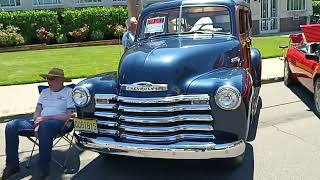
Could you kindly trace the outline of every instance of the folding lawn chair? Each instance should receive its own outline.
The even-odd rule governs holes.
[[[74,119],[69,119],[65,124],[61,130],[61,131],[55,139],[54,137],[53,148],[63,139],[68,142],[69,147],[68,148],[66,156],[64,161],[63,164],[57,160],[54,156],[54,154],[50,155],[52,156],[52,160],[56,163],[62,168],[65,170],[68,159],[69,159],[70,149],[73,143],[73,139],[74,137],[72,131],[74,127],[73,120]],[[29,130],[25,130],[19,131],[19,136],[21,136],[25,137],[31,141],[32,143],[33,141],[33,147],[29,158],[26,167],[29,168],[30,166],[30,164],[33,154],[36,144],[39,147],[38,139],[34,136],[34,130],[32,129]],[[49,87],[47,86],[39,85],[38,88],[39,93],[41,93],[41,91]],[[76,86],[73,84],[71,84],[66,86],[73,88]]]

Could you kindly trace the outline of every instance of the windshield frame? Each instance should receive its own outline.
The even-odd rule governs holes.
[[[232,16],[232,12],[231,8],[226,5],[216,4],[202,4],[200,5],[182,5],[168,8],[164,8],[158,9],[142,15],[139,19],[139,23],[137,31],[135,35],[135,41],[145,40],[146,39],[150,39],[150,37],[148,37],[140,38],[141,31],[143,30],[144,22],[146,17],[151,14],[153,13],[157,13],[163,11],[170,10],[179,9],[179,13],[178,30],[176,33],[168,33],[168,36],[177,35],[177,36],[193,34],[191,33],[185,34],[182,32],[181,31],[182,17],[182,13],[184,8],[197,7],[222,7],[227,9],[229,14],[230,24],[230,29],[229,33],[226,33],[216,32],[217,34],[221,34],[231,36],[229,35],[234,35],[234,19]],[[198,33],[195,30],[194,34]],[[215,32],[210,33],[213,34],[211,35],[215,34]],[[161,37],[165,36],[166,35],[162,35]]]

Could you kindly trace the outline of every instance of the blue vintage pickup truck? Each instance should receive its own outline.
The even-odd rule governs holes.
[[[154,4],[144,9],[140,16],[133,46],[122,55],[117,74],[106,74],[87,79],[79,83],[73,91],[73,98],[77,106],[77,112],[78,116],[75,120],[75,133],[77,145],[84,149],[106,154],[153,158],[182,159],[224,159],[240,163],[244,155],[248,133],[252,118],[256,112],[261,84],[261,60],[259,51],[251,47],[251,12],[247,3],[237,0],[177,0]]]

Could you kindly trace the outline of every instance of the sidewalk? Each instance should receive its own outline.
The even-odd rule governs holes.
[[[2,102],[0,105],[0,118],[5,117],[23,114],[28,114],[33,113],[39,96],[37,88],[38,85],[42,84],[46,85],[48,83],[42,83],[30,84],[22,85],[4,86],[0,86],[0,98]],[[269,83],[283,80],[283,61],[279,60],[279,58],[274,58],[272,59],[267,59],[263,60],[262,69],[262,75],[263,83]],[[76,84],[83,79],[75,79],[71,82]]]

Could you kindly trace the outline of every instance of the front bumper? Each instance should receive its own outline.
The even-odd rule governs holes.
[[[104,137],[90,138],[79,134],[75,134],[77,146],[84,149],[102,153],[120,155],[136,157],[155,158],[170,159],[203,159],[226,158],[231,158],[236,157],[242,155],[245,151],[245,141],[241,140],[229,143],[221,144],[216,144],[208,142],[197,142],[186,142],[186,141],[168,145],[137,144],[136,143],[118,142],[113,139],[114,138]]]

